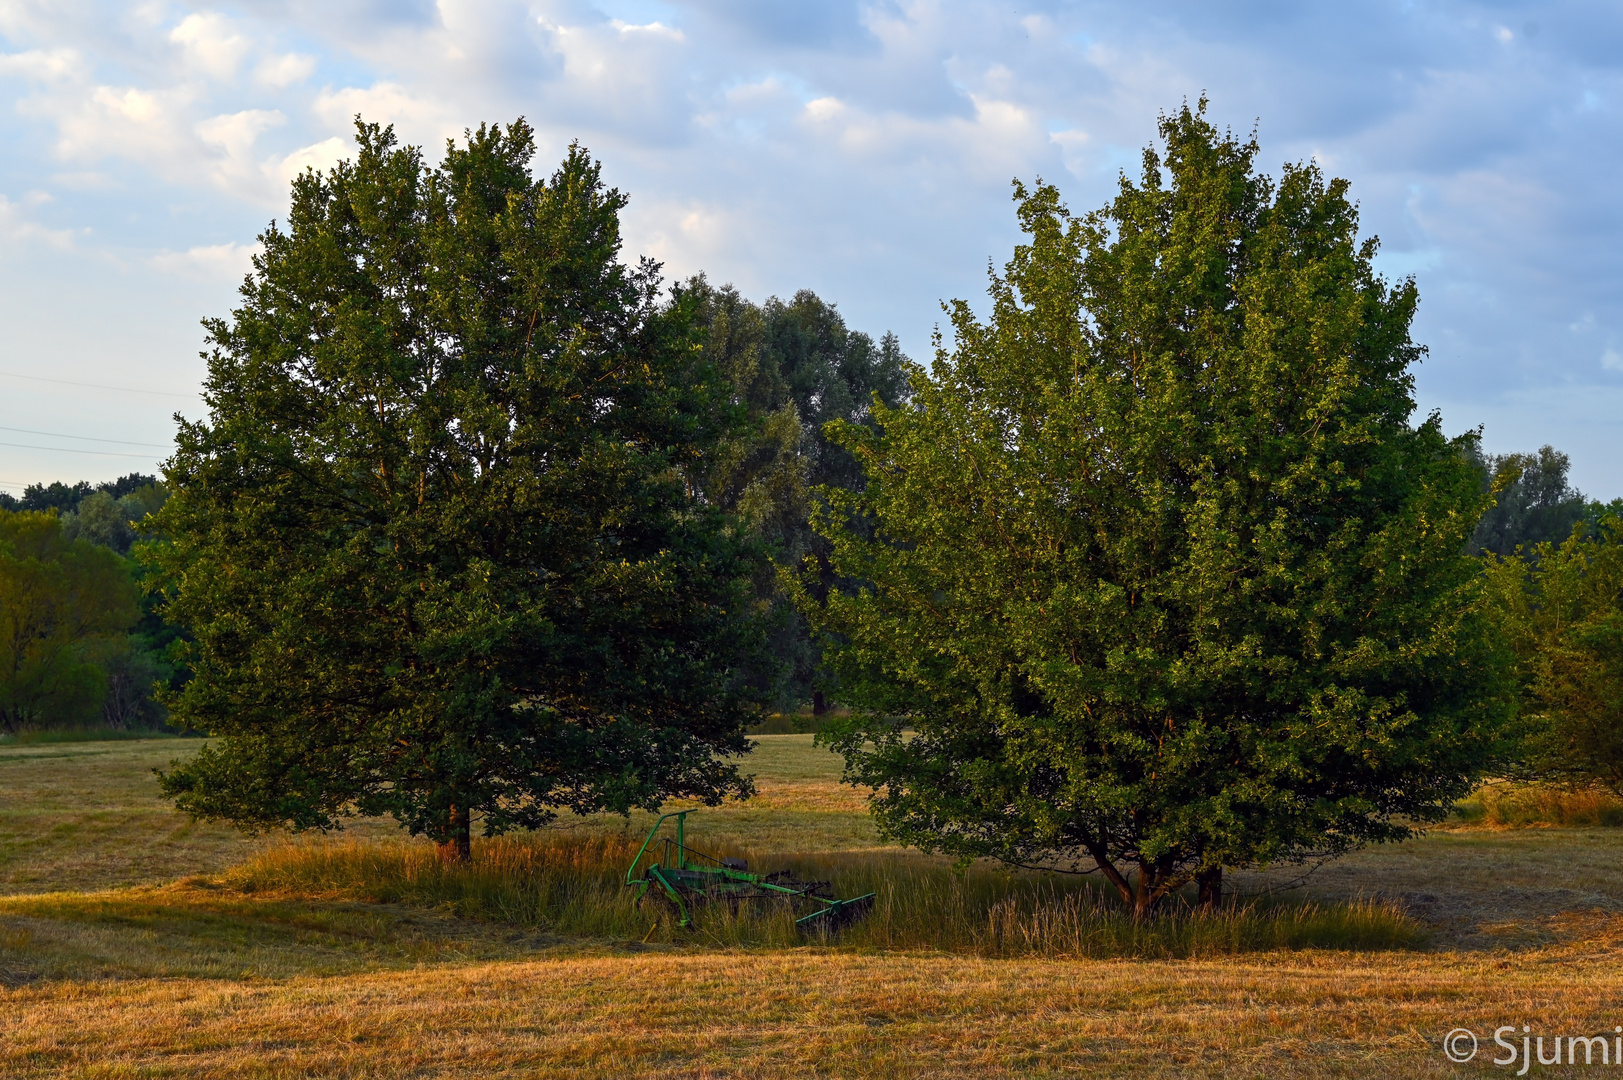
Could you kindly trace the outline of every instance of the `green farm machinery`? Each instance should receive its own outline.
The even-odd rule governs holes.
[[[834,899],[829,882],[797,880],[789,870],[763,874],[752,873],[743,859],[713,857],[692,849],[685,841],[685,819],[691,810],[662,815],[655,823],[626,873],[626,885],[637,889],[637,898],[663,901],[677,918],[679,927],[692,928],[701,907],[725,902],[735,912],[745,905],[780,905],[795,914],[795,924],[804,934],[826,938],[866,915],[874,903],[874,892],[846,900]],[[660,835],[664,822],[675,819],[674,835]],[[646,862],[657,850],[659,858]]]

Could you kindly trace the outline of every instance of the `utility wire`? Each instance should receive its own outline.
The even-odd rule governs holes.
[[[172,444],[153,444],[142,442],[93,437],[88,437],[28,429],[19,429],[10,427],[0,426],[0,431],[4,431],[38,435],[57,438],[72,439],[80,441],[90,441],[166,449],[172,448]]]
[[[65,452],[96,456],[125,457],[136,457],[151,460],[155,455],[136,453],[104,452],[71,448],[49,447],[30,444],[20,444],[9,442],[0,442],[0,446],[31,449],[58,452]]]
[[[92,388],[139,394],[174,397],[195,400],[198,395],[140,389],[72,381],[1,371],[0,376],[31,381],[51,383],[84,388]]]

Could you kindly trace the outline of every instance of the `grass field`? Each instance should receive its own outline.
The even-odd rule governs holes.
[[[157,800],[150,770],[196,746],[180,740],[0,746],[0,1077],[453,1077],[1147,1076],[1398,1077],[1494,1074],[1492,1027],[1529,1024],[1535,1034],[1589,1035],[1623,1025],[1623,831],[1603,826],[1510,828],[1480,822],[1537,818],[1536,808],[1489,810],[1405,845],[1363,852],[1312,872],[1302,890],[1322,906],[1357,900],[1400,907],[1425,936],[1402,947],[1358,951],[1288,948],[1171,960],[985,954],[984,943],[854,940],[833,947],[636,932],[644,922],[591,929],[434,900],[451,892],[377,891],[421,855],[386,823],[366,822],[335,843],[253,840],[176,815]],[[879,846],[858,794],[837,784],[838,763],[803,736],[761,736],[753,763],[762,796],[748,805],[702,810],[690,819],[696,843],[895,876],[894,902],[927,908],[924,925],[952,923],[940,890],[954,879],[943,865]],[[485,858],[542,858],[550,850],[618,852],[647,825],[615,819],[571,821],[567,833],[484,846]],[[1445,1032],[1473,1028],[1484,1046],[1474,1064],[1452,1066],[1440,1050]],[[1289,881],[1283,872],[1234,877],[1245,892],[1260,895]],[[1586,1076],[1600,1067],[1534,1067],[1532,1074]],[[979,870],[964,889],[1015,887]],[[355,870],[360,856],[387,864],[383,877]]]

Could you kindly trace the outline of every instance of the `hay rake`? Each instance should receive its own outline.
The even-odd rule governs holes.
[[[662,815],[655,823],[626,873],[626,886],[637,888],[637,900],[652,896],[666,902],[678,917],[678,926],[692,928],[699,908],[716,902],[727,902],[735,912],[744,904],[781,904],[796,913],[795,924],[804,934],[827,937],[866,915],[874,903],[874,892],[850,899],[835,899],[829,882],[800,881],[788,870],[763,875],[750,872],[744,860],[714,857],[690,848],[685,841],[685,818],[692,810]],[[675,834],[660,836],[661,828],[670,819],[675,819]],[[661,857],[644,865],[644,860],[656,847],[657,839]]]

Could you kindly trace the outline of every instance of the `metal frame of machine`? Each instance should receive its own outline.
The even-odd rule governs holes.
[[[654,894],[674,907],[680,927],[693,928],[698,906],[727,901],[735,910],[743,903],[778,902],[796,911],[811,907],[815,909],[794,919],[801,932],[826,936],[864,916],[872,906],[876,894],[871,893],[845,900],[833,898],[829,883],[799,881],[787,870],[764,875],[751,873],[743,860],[713,857],[690,848],[685,841],[685,818],[692,810],[663,814],[654,824],[626,873],[626,885],[637,889],[637,900]],[[665,821],[675,819],[675,836],[659,837],[662,847],[661,858],[638,870],[654,844]]]

